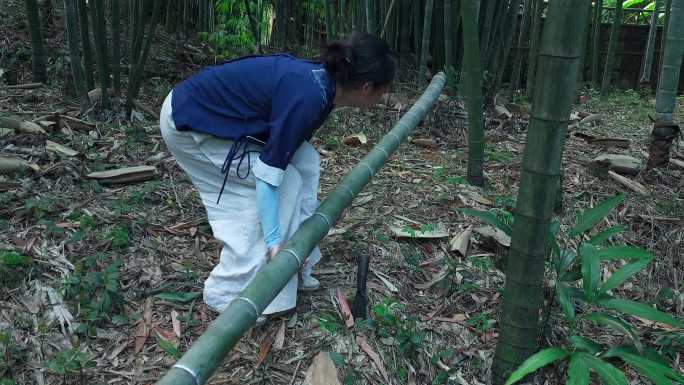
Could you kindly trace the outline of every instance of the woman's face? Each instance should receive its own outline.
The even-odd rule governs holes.
[[[359,107],[363,109],[367,109],[373,106],[378,103],[383,95],[388,91],[389,85],[377,87],[370,83],[371,82],[367,82],[356,88],[353,91],[353,96],[354,106]]]

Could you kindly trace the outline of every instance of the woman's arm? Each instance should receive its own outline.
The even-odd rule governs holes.
[[[261,221],[264,238],[269,251],[279,246],[282,240],[280,232],[279,221],[278,187],[272,185],[257,177],[256,179],[256,193],[258,214]]]

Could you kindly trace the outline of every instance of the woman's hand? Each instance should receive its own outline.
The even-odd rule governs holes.
[[[267,258],[269,261],[283,248],[284,244],[285,243],[281,242],[276,245],[269,248],[267,252]]]

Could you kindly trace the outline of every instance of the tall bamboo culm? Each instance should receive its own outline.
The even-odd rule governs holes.
[[[118,95],[121,93],[121,42],[120,38],[121,28],[120,16],[121,12],[121,7],[120,0],[110,0],[112,23],[112,65],[113,89],[115,94]],[[171,4],[174,0],[170,0]]]
[[[600,81],[599,78],[600,52],[600,42],[602,23],[603,4],[603,0],[596,0],[594,4],[593,24],[592,51],[591,80],[594,85],[598,85]]]
[[[483,109],[482,82],[482,66],[480,54],[477,13],[479,8],[479,0],[461,0],[461,21],[463,29],[463,41],[464,53],[461,79],[465,86],[465,94],[468,111],[468,156],[467,177],[470,183],[477,186],[484,186],[484,176],[483,172],[484,152]]]
[[[520,187],[518,195],[511,247],[507,258],[506,279],[501,309],[500,330],[492,368],[494,385],[503,385],[511,372],[536,351],[545,262],[549,254],[548,238],[550,221],[553,213],[568,122],[576,91],[582,42],[582,32],[586,25],[586,12],[575,12],[587,6],[585,0],[553,0],[550,4],[541,44],[530,123],[523,159]],[[570,19],[569,14],[577,15]]]
[[[529,29],[533,4],[533,0],[524,0],[522,20],[516,53],[513,64],[513,68],[510,83],[510,90],[512,91],[520,89],[521,73],[523,65],[523,54],[527,48],[529,35]]]
[[[673,0],[665,0],[665,15],[662,33],[660,50],[660,54],[659,63],[662,65],[664,59],[664,55],[667,43],[667,38],[671,17],[671,7]]]
[[[335,224],[341,213],[352,201],[384,164],[398,147],[413,131],[437,100],[444,86],[446,79],[444,73],[437,73],[424,93],[411,108],[356,167],[351,170],[341,181],[337,188],[323,201],[315,213],[300,225],[297,231],[278,254],[258,272],[250,284],[228,306],[191,347],[157,383],[157,385],[200,385],[204,384],[248,329],[253,326],[258,316],[275,297],[302,266],[304,259]]]
[[[93,32],[96,51],[96,56],[98,64],[98,70],[100,77],[101,100],[103,109],[109,109],[109,103],[108,91],[109,85],[109,63],[107,51],[106,26],[104,15],[104,7],[103,0],[94,0],[90,5],[89,11],[90,9],[91,22],[93,26]]]
[[[427,77],[427,63],[429,54],[430,42],[432,28],[433,0],[426,0],[423,24],[422,40],[418,78],[418,83],[420,88],[424,87]]]
[[[623,5],[622,1],[616,1],[609,43],[601,86],[601,95],[603,96],[607,95],[611,81],[615,64],[616,55],[618,48],[620,37],[622,18],[622,13]]]
[[[655,0],[654,5],[654,9],[651,18],[648,39],[644,54],[641,68],[642,70],[640,78],[640,83],[644,84],[650,82],[652,69],[653,59],[655,49],[656,35],[658,23],[658,19],[661,7],[661,0]]]
[[[83,59],[85,78],[86,86],[87,90],[91,90],[95,87],[94,78],[94,71],[93,56],[90,42],[90,38],[88,10],[86,3],[86,0],[77,0],[80,30],[81,36]]]
[[[75,90],[76,96],[79,97],[83,95],[87,92],[84,77],[84,70],[81,61],[78,25],[77,7],[76,0],[63,0],[67,38],[69,50],[70,63],[74,80]]]
[[[538,51],[540,36],[542,28],[542,17],[544,2],[543,0],[533,0],[534,4],[533,8],[531,26],[530,49],[528,55],[527,86],[526,86],[528,98],[532,99],[535,88],[534,84],[536,75]]]
[[[43,36],[38,8],[36,0],[24,0],[25,11],[26,13],[31,41],[32,72],[33,80],[36,82],[43,82],[47,80],[46,54],[45,53]]]
[[[656,109],[655,120],[651,136],[648,164],[649,167],[666,167],[669,162],[671,146],[680,133],[680,129],[674,120],[674,114],[677,104],[677,92],[679,83],[682,61],[684,57],[684,0],[671,0],[670,20],[667,32],[666,41],[656,97]]]

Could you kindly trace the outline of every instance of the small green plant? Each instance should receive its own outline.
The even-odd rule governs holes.
[[[433,378],[432,385],[437,385],[448,384],[451,376],[457,373],[458,368],[454,367],[449,368],[449,370],[445,370],[443,365],[439,365],[442,360],[448,360],[452,358],[455,352],[451,349],[447,349],[437,353],[431,357],[431,363],[436,366],[437,370],[437,375]]]
[[[87,352],[83,351],[77,347],[72,347],[74,348],[65,349],[58,352],[45,363],[45,368],[50,372],[62,376],[64,383],[68,383],[67,378],[74,375],[78,375],[80,379],[80,383],[85,383],[84,372],[85,369],[95,366],[95,362],[91,360],[90,356]]]
[[[0,285],[9,288],[13,288],[27,275],[32,264],[32,260],[30,258],[18,253],[14,251],[2,251],[0,254]]]
[[[610,237],[624,230],[621,226],[611,227],[584,237],[624,199],[624,195],[620,194],[581,214],[565,238],[560,236],[558,224],[551,227],[552,264],[556,278],[556,299],[569,326],[570,330],[567,346],[547,348],[530,357],[511,375],[506,384],[511,385],[538,369],[555,361],[568,360],[567,384],[589,383],[590,371],[595,372],[607,384],[628,385],[625,375],[608,360],[619,359],[656,384],[684,383],[684,377],[669,367],[667,360],[652,349],[647,348],[629,323],[624,319],[624,315],[632,315],[680,328],[684,328],[684,323],[648,304],[619,298],[614,295],[616,289],[629,279],[646,268],[653,259],[648,252],[636,247],[619,245],[615,246],[606,245]],[[587,323],[609,328],[625,335],[630,343],[617,347],[605,346],[581,335],[582,325]],[[627,262],[606,279],[601,279],[601,264],[610,263],[621,259]],[[577,244],[576,248],[569,248],[570,244]],[[577,242],[569,242],[574,237]]]
[[[123,298],[119,292],[119,269],[121,264],[120,260],[109,261],[105,254],[99,254],[95,256],[86,257],[76,263],[74,272],[63,280],[61,289],[66,299],[78,300],[80,309],[80,317],[84,322],[76,329],[80,332],[94,332],[95,327],[110,319],[110,315],[116,314],[120,311],[123,304]]]
[[[120,224],[113,227],[108,237],[111,241],[113,247],[118,248],[124,248],[128,246],[130,241],[129,231],[127,226],[123,224]]]
[[[318,324],[321,330],[323,330],[327,332],[333,336],[336,335],[341,326],[340,322],[338,320],[333,314],[324,313],[317,317]]]
[[[33,216],[37,220],[43,219],[46,215],[51,213],[57,210],[59,206],[58,202],[59,200],[55,194],[44,194],[46,195],[28,198],[25,202],[22,211],[27,215]]]
[[[424,333],[417,330],[417,320],[410,314],[405,314],[405,310],[403,305],[391,299],[385,298],[382,303],[372,307],[372,313],[377,326],[377,333],[381,338],[393,337],[399,348],[399,352],[407,358],[413,358],[421,351]]]
[[[0,334],[0,385],[7,384],[16,384],[16,382],[10,378],[6,378],[6,376],[11,375],[11,369],[19,366],[20,362],[24,358],[21,351],[18,347],[10,331],[2,331]]]

